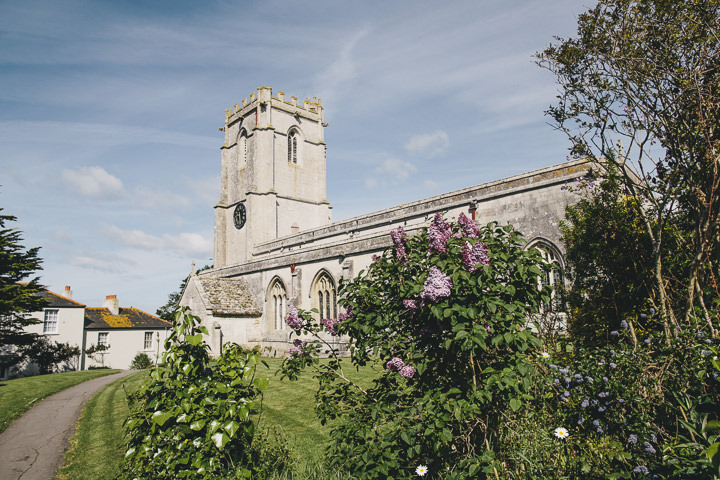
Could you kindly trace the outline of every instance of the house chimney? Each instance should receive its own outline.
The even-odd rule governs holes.
[[[72,298],[72,294],[71,287],[68,285],[66,285],[64,291],[64,295],[65,297],[70,299]]]
[[[119,303],[116,295],[108,295],[103,303],[102,307],[108,309],[112,315],[119,316]]]

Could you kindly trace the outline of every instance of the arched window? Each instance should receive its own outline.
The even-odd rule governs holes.
[[[238,162],[239,166],[244,166],[247,161],[247,132],[244,130],[242,130],[238,138],[237,147]]]
[[[543,287],[548,285],[553,287],[550,303],[544,304],[544,310],[547,311],[559,312],[564,310],[563,306],[562,297],[560,293],[564,285],[563,266],[561,255],[557,248],[548,242],[542,241],[532,242],[531,247],[537,249],[541,252],[543,259],[552,267],[540,278],[540,285]]]
[[[320,318],[337,318],[337,296],[335,283],[327,272],[323,271],[318,276],[314,284],[312,293],[313,305],[320,313]]]
[[[296,165],[298,164],[299,156],[299,151],[300,135],[296,129],[291,129],[288,134],[288,163]]]
[[[286,328],[285,317],[287,313],[287,297],[285,287],[279,279],[276,279],[270,288],[268,298],[269,316],[272,320],[272,325],[275,330],[281,330]]]

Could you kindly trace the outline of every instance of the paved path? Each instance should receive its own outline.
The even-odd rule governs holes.
[[[85,403],[99,390],[106,385],[134,371],[124,371],[119,373],[92,379],[52,395],[41,401],[13,422],[0,436],[0,480],[52,480],[60,467],[69,439],[74,432],[76,422]]]

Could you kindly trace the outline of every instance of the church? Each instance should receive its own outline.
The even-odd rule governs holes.
[[[337,318],[339,281],[351,279],[392,243],[389,233],[400,225],[409,234],[429,225],[437,212],[449,220],[463,213],[481,225],[492,221],[512,225],[524,235],[528,248],[539,248],[547,260],[558,265],[544,281],[554,283],[561,281],[563,262],[559,225],[566,205],[577,201],[577,195],[564,188],[565,184],[585,175],[592,167],[586,160],[576,160],[404,204],[400,206],[335,222],[331,218],[332,209],[326,193],[326,150],[322,101],[316,98],[300,101],[264,85],[225,113],[225,142],[221,149],[221,196],[214,208],[214,265],[212,269],[191,273],[179,303],[189,307],[209,330],[209,344],[213,354],[219,354],[223,343],[234,342],[247,347],[259,346],[267,356],[283,355],[292,346],[289,329],[284,320],[289,304],[305,310],[317,309],[321,318]]]

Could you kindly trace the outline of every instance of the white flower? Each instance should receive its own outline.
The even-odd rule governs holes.
[[[569,432],[563,427],[559,427],[554,430],[554,435],[557,437],[561,439],[565,439],[569,436]]]
[[[544,351],[543,353],[542,351],[541,357],[544,358],[550,358],[550,354],[548,352]]]
[[[428,472],[428,470],[427,466],[423,465],[418,465],[415,471],[418,476],[425,476]]]

